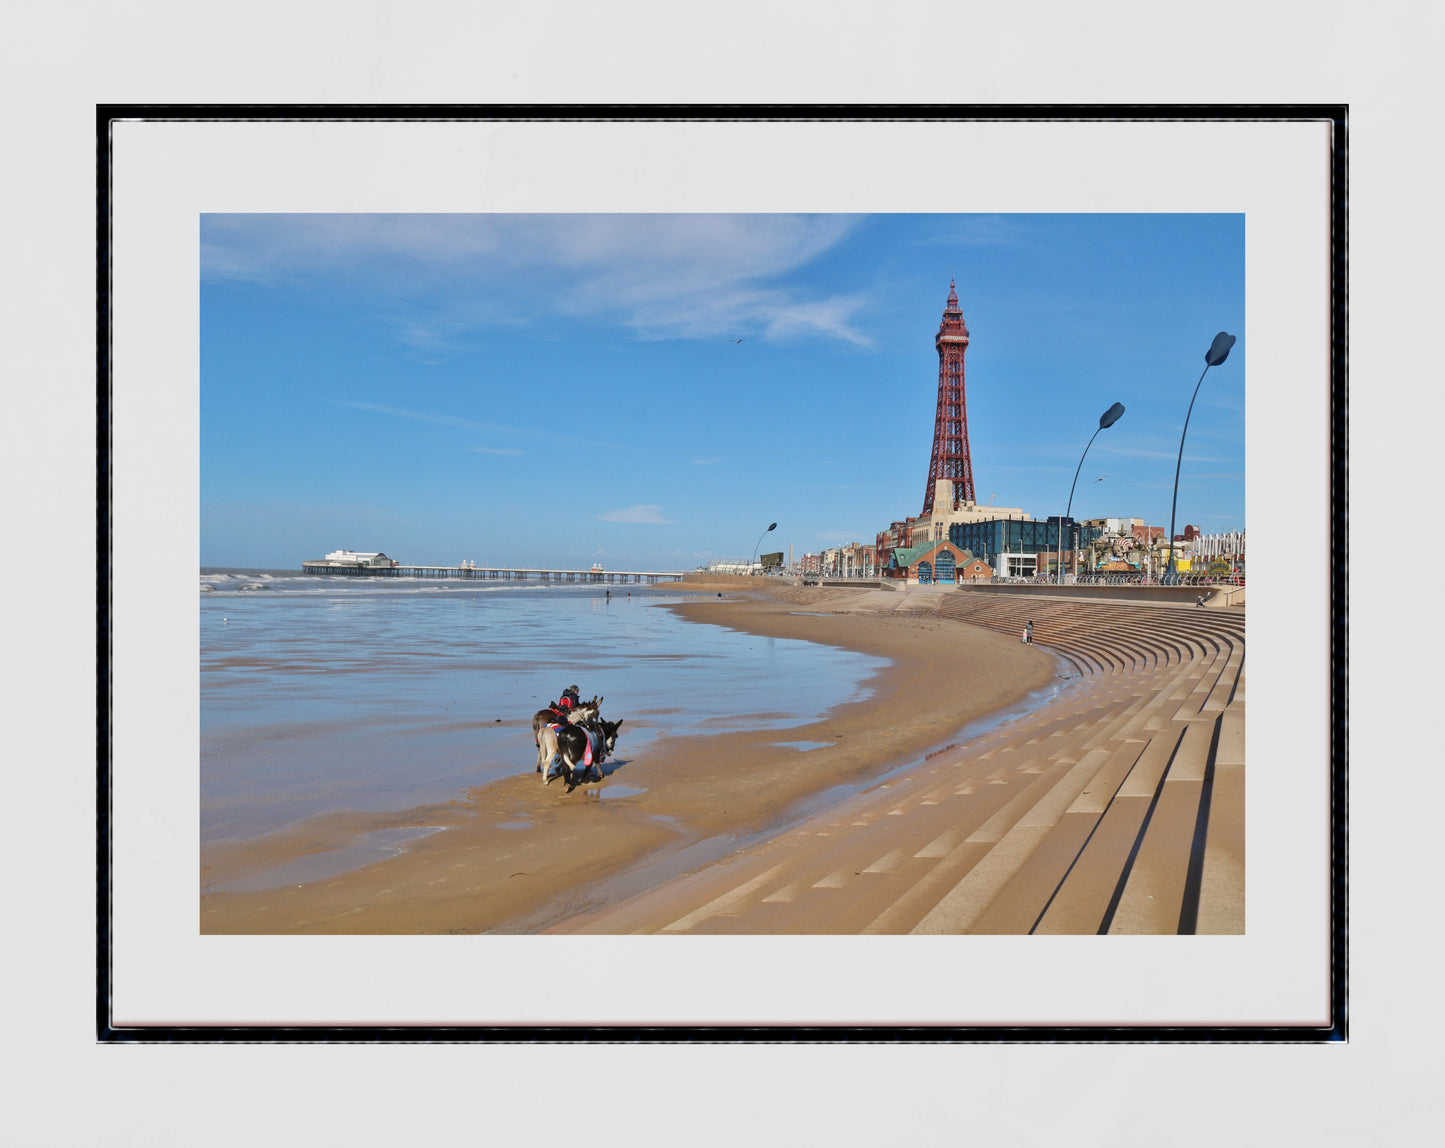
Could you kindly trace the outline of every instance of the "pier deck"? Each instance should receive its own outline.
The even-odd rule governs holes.
[[[304,561],[302,565],[303,574],[372,577],[496,580],[534,580],[544,583],[558,582],[573,583],[656,583],[682,580],[683,573],[678,571],[651,571],[577,570],[542,568],[515,568],[480,566],[410,565],[373,565],[324,561]]]

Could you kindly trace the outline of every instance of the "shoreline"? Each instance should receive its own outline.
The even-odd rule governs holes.
[[[809,590],[782,585],[748,590],[744,596],[662,604],[688,620],[770,637],[802,639],[884,658],[888,662],[864,683],[866,696],[835,706],[813,722],[780,730],[659,738],[636,760],[628,754],[625,729],[605,779],[568,794],[558,786],[543,787],[532,771],[469,789],[453,800],[389,813],[331,812],[259,839],[207,848],[201,875],[201,933],[465,933],[533,931],[582,909],[598,909],[597,891],[604,883],[627,888],[629,872],[679,871],[725,857],[736,844],[780,831],[831,790],[863,783],[938,750],[971,724],[1014,706],[1058,678],[1053,658],[1008,637],[939,617],[921,596],[863,589]],[[381,862],[253,892],[206,891],[290,865],[304,873],[308,856],[318,867],[373,832],[439,826]],[[689,592],[737,591],[737,587],[698,583]]]

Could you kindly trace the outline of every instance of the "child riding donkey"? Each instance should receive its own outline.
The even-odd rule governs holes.
[[[601,696],[596,696],[589,702],[580,702],[579,687],[574,684],[567,688],[557,702],[534,715],[534,735],[538,749],[537,771],[543,773],[544,785],[558,776],[566,778],[568,793],[595,767],[600,778],[602,763],[614,749],[622,721],[608,722],[600,719]]]
[[[534,741],[538,746],[539,752],[537,770],[541,772],[545,759],[541,751],[542,731],[550,725],[583,723],[596,718],[600,711],[601,697],[595,697],[589,702],[580,702],[579,687],[574,684],[565,689],[558,701],[535,713],[533,719]]]

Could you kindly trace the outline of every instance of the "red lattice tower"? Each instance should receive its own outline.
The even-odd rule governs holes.
[[[925,518],[934,512],[935,483],[939,478],[953,481],[954,501],[976,501],[969,449],[965,393],[964,360],[969,338],[953,280],[935,343],[939,358],[939,381],[932,454],[922,513]]]

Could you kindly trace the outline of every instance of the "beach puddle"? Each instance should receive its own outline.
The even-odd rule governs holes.
[[[773,744],[780,747],[792,747],[804,752],[814,749],[833,745],[835,743],[828,741],[780,741]]]
[[[788,614],[796,616],[806,616],[829,617],[835,616],[833,614],[825,612],[805,611],[790,611]]]
[[[440,826],[380,829],[364,834],[351,845],[307,855],[255,874],[228,882],[207,886],[206,892],[251,892],[324,880],[399,854],[412,842],[440,830]]]
[[[609,785],[598,790],[599,796],[603,798],[623,798],[637,796],[646,792],[646,788]]]
[[[585,783],[581,788],[582,795],[589,801],[599,801],[605,799],[625,798],[638,796],[646,792],[646,788],[631,787],[615,785],[602,786],[596,783]]]
[[[523,830],[532,828],[532,823],[528,821],[514,821],[512,822],[506,822],[498,824],[495,828],[507,830]]]

